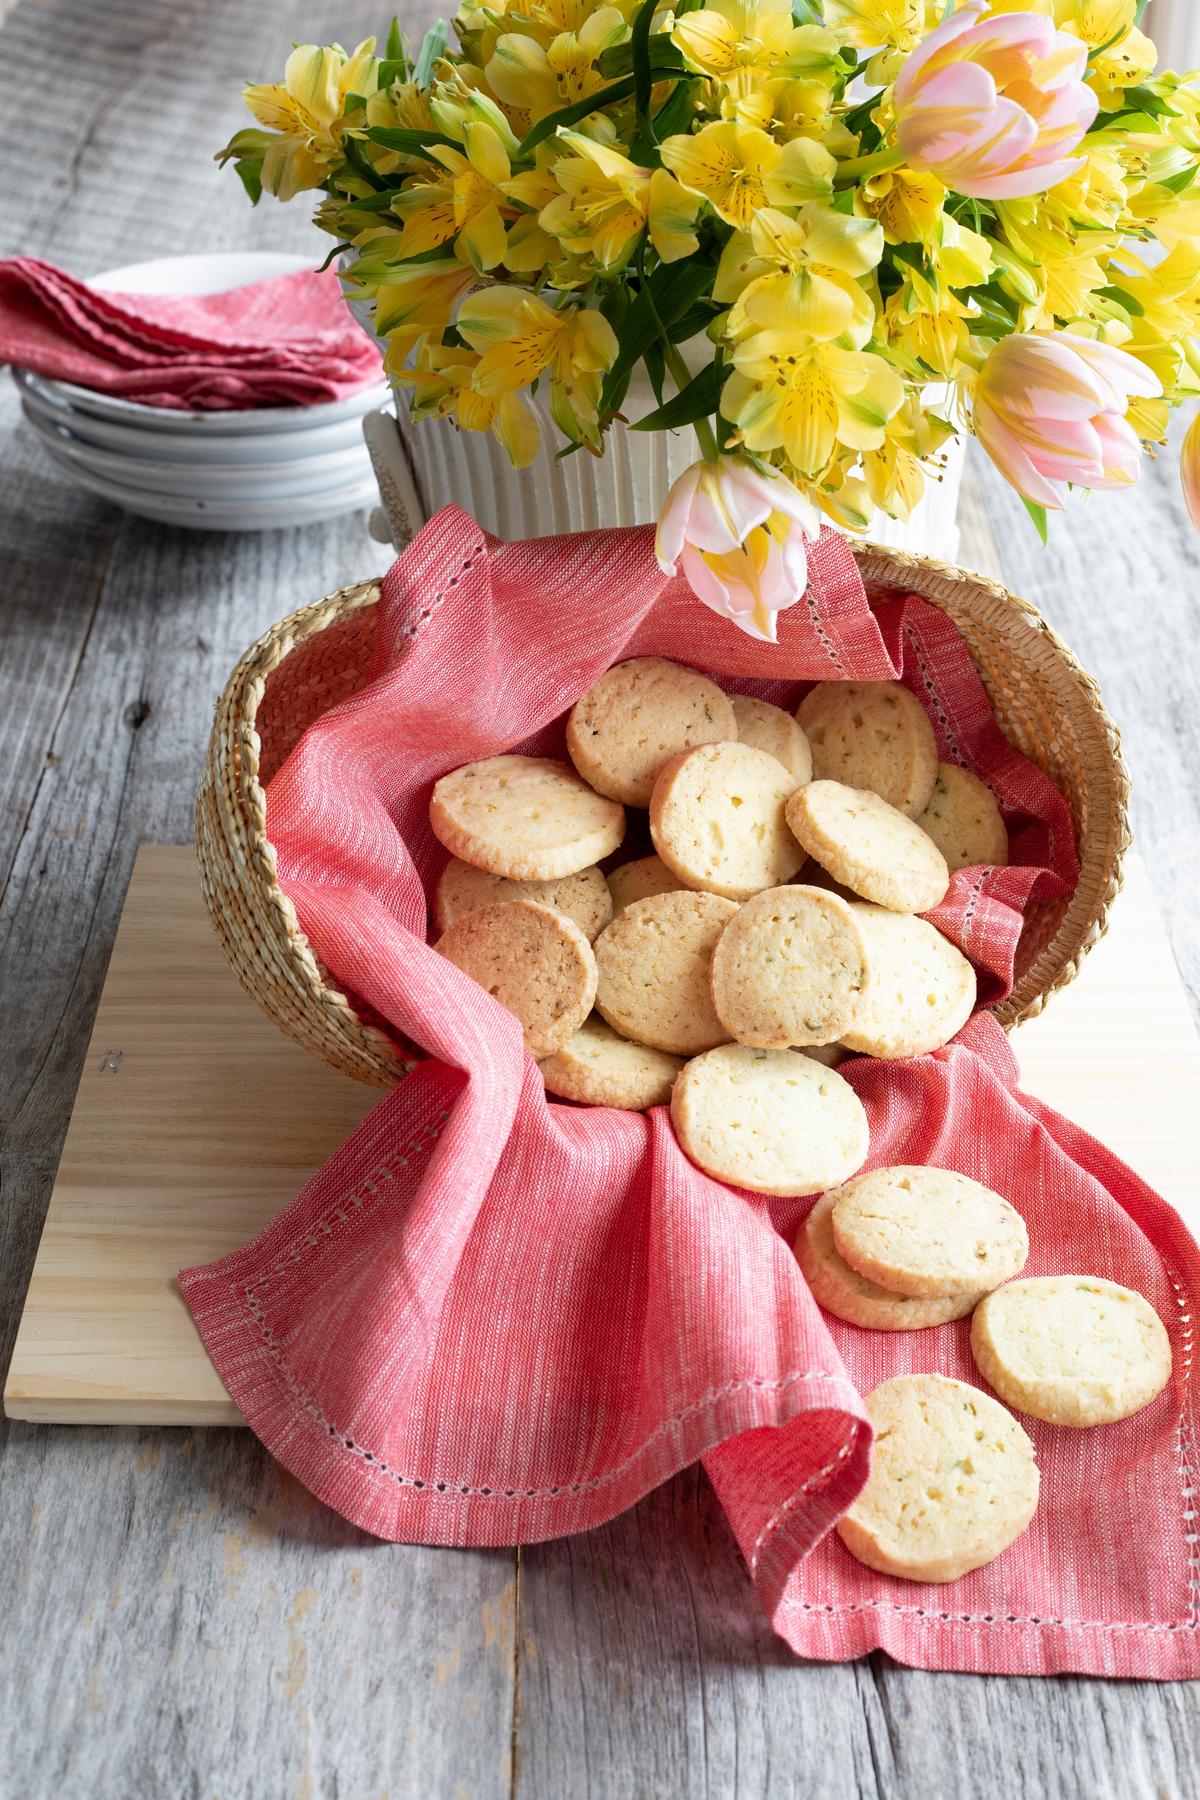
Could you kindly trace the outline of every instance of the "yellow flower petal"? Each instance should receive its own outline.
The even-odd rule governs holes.
[[[649,187],[648,225],[650,238],[656,252],[664,262],[672,262],[694,254],[700,245],[694,227],[699,207],[699,200],[688,195],[674,176],[661,166],[652,172]]]

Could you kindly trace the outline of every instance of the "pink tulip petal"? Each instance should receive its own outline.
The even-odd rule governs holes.
[[[977,402],[974,419],[976,433],[984,449],[1013,487],[1027,499],[1053,510],[1061,510],[1066,502],[1061,489],[1042,476],[1032,459],[1005,424],[989,409],[980,407]]]
[[[959,192],[972,197],[986,199],[1004,199],[1021,198],[1046,191],[1073,175],[1084,166],[1085,158],[1077,158],[1038,167],[1032,165],[1002,176],[987,176],[973,182],[959,179],[956,183]]]
[[[1085,362],[1090,371],[1108,390],[1110,405],[1123,412],[1126,408],[1130,397],[1159,398],[1163,390],[1157,376],[1136,358],[1118,347],[1063,331],[1055,336]]]
[[[898,108],[904,104],[922,72],[930,61],[936,59],[945,48],[973,28],[986,8],[987,0],[970,0],[967,4],[926,37],[920,45],[906,58],[894,85],[894,99]]]

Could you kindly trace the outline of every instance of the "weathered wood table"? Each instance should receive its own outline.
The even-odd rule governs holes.
[[[242,1432],[5,1426],[0,1468],[0,1795],[5,1800],[255,1800],[439,1796],[897,1796],[1194,1795],[1200,1700],[1195,1687],[915,1674],[878,1655],[848,1667],[798,1664],[760,1617],[726,1525],[700,1474],[690,1471],[599,1532],[521,1554],[381,1547],[319,1507]],[[284,535],[196,537],[139,523],[63,484],[21,424],[12,386],[0,380],[0,1354],[6,1361],[117,920],[138,841],[185,842],[212,703],[240,650],[277,616],[383,565],[360,516]],[[250,210],[208,156],[240,120],[237,82],[280,70],[290,40],[358,39],[383,20],[364,0],[269,7],[242,0],[108,0],[102,9],[55,0],[20,0],[0,30],[8,102],[0,116],[0,253],[42,253],[81,273],[154,254],[235,247],[306,248],[314,242],[300,208]],[[1141,842],[1194,1004],[1200,1006],[1200,708],[1196,677],[1197,551],[1167,458],[1133,498],[1080,504],[1043,554],[1013,496],[977,463],[968,499],[963,559],[997,563],[1011,587],[1037,601],[1103,683],[1110,709],[1125,724]],[[420,30],[429,0],[416,0],[405,21]]]

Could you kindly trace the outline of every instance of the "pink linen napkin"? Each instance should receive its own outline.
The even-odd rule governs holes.
[[[427,827],[429,786],[446,769],[506,749],[562,754],[564,709],[610,664],[632,654],[674,654],[740,689],[794,705],[808,680],[902,678],[931,710],[943,753],[976,767],[995,787],[1011,831],[1012,866],[961,871],[936,920],[974,958],[989,998],[1007,991],[1025,906],[1073,887],[1078,869],[1066,805],[1043,774],[1003,742],[959,634],[936,608],[911,596],[865,596],[846,544],[829,532],[814,549],[808,601],[781,615],[779,647],[756,644],[701,608],[682,581],[658,573],[648,529],[503,545],[448,508],[408,548],[384,580],[372,679],[312,725],[269,783],[268,822],[282,882],[321,961],[370,1013],[429,1058],[393,1090],[256,1243],[212,1266],[183,1271],[180,1284],[214,1363],[253,1430],[314,1493],[364,1528],[390,1540],[475,1545],[533,1541],[598,1525],[690,1461],[703,1457],[774,1626],[802,1654],[846,1658],[880,1644],[920,1667],[1033,1672],[1068,1669],[1161,1676],[1198,1673],[1191,1319],[1200,1281],[1196,1250],[1172,1210],[1082,1132],[1020,1093],[1003,1033],[981,1012],[946,1051],[900,1064],[845,1064],[871,1120],[870,1166],[904,1159],[962,1169],[1001,1191],[1029,1218],[1034,1271],[1109,1273],[1148,1294],[1173,1336],[1174,1383],[1135,1420],[1089,1433],[1034,1426],[1045,1482],[1035,1525],[993,1565],[952,1586],[926,1589],[876,1575],[856,1564],[829,1530],[866,1479],[871,1438],[858,1394],[903,1368],[945,1369],[977,1383],[962,1323],[916,1334],[861,1333],[819,1313],[789,1247],[811,1201],[772,1201],[711,1181],[682,1155],[664,1108],[642,1115],[550,1102],[511,1015],[427,945],[427,902],[446,857]],[[269,686],[258,719],[269,763],[275,704]]]
[[[210,411],[308,405],[340,399],[382,379],[381,353],[346,307],[335,271],[302,270],[208,296],[131,295],[93,289],[65,272],[35,258],[0,259],[0,362],[146,405],[166,408]]]

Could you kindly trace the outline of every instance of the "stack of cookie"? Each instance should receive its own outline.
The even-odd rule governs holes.
[[[953,868],[1007,858],[1006,830],[991,792],[969,772],[938,762],[934,732],[920,704],[900,683],[819,683],[794,716],[759,699],[728,695],[696,670],[652,656],[611,668],[571,710],[565,735],[571,762],[508,755],[465,766],[435,784],[430,813],[434,833],[453,855],[436,893],[437,947],[518,1016],[551,1093],[584,1103],[640,1109],[670,1102],[681,1145],[711,1175],[770,1194],[818,1193],[861,1167],[868,1141],[862,1106],[832,1067],[846,1050],[889,1059],[920,1054],[945,1044],[969,1017],[976,995],[972,966],[921,914],[942,900]],[[654,852],[600,871],[625,839],[627,808],[645,808]]]
[[[818,1304],[851,1324],[887,1331],[915,1330],[972,1315],[971,1349],[980,1374],[1013,1409],[1052,1424],[1079,1427],[1115,1423],[1151,1403],[1172,1372],[1169,1338],[1155,1311],[1140,1294],[1098,1277],[1068,1275],[1018,1280],[1029,1250],[1026,1225],[1014,1207],[983,1185],[944,1169],[897,1166],[875,1170],[826,1193],[811,1210],[796,1242],[796,1254]],[[929,1582],[950,1581],[993,1560],[1027,1527],[1037,1507],[1039,1480],[1032,1442],[1006,1408],[973,1386],[934,1373],[895,1377],[868,1394],[864,1403],[877,1433],[869,1483],[837,1527],[855,1557],[883,1573]]]

